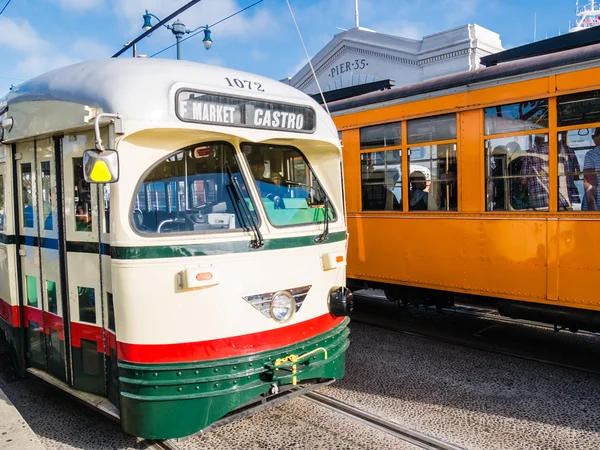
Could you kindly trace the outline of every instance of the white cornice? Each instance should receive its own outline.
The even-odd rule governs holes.
[[[348,52],[352,52],[398,63],[418,67],[432,63],[469,54],[470,48],[465,48],[418,60],[414,60],[366,49],[344,45],[315,70],[317,77],[324,71],[328,69],[341,55]],[[299,90],[303,90],[315,80],[310,72],[305,75],[303,80],[296,86]]]

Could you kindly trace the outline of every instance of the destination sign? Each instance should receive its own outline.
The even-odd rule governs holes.
[[[297,132],[313,132],[315,128],[316,112],[309,107],[251,99],[191,91],[182,90],[177,92],[176,105],[176,114],[182,121],[229,126],[235,126]]]

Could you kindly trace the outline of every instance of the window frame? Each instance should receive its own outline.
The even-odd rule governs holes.
[[[359,212],[367,214],[374,213],[400,213],[405,212],[404,207],[404,162],[406,149],[404,145],[397,145],[399,146],[387,147],[382,147],[375,149],[367,149],[359,151],[358,156],[358,160],[360,187],[360,199]],[[362,164],[362,156],[365,154],[384,153],[393,151],[396,151],[400,152],[400,181],[402,196],[400,202],[400,210],[393,209],[389,210],[385,209],[379,210],[367,210],[363,209],[364,202],[363,191]]]
[[[433,214],[437,213],[450,214],[457,214],[461,213],[461,200],[459,192],[461,184],[460,182],[459,155],[461,138],[460,133],[460,115],[458,110],[453,112],[417,117],[405,120],[407,137],[405,146],[406,152],[406,170],[406,180],[407,206],[404,212],[415,214]],[[410,180],[411,150],[416,148],[446,145],[453,145],[455,146],[456,158],[456,171],[457,201],[455,210],[444,209],[428,210],[410,210],[409,198],[410,194]],[[409,144],[408,131],[408,122],[415,120],[432,119],[438,117],[446,117],[454,114],[456,134],[454,138],[448,139],[418,142]],[[445,180],[436,179],[435,183],[440,183]],[[432,184],[434,180],[429,180]],[[429,161],[433,161],[431,158]]]
[[[331,197],[324,187],[309,161],[303,152],[298,147],[290,145],[268,144],[272,147],[287,148],[296,150],[300,155],[311,172],[321,187],[326,197],[331,200]],[[323,221],[300,224],[278,225],[273,224],[268,214],[260,196],[258,196],[258,204],[260,204],[263,209],[268,222],[271,226],[277,229],[283,229],[297,227],[306,227],[318,225]],[[255,180],[251,170],[250,165],[244,153],[241,149],[245,145],[253,146],[259,144],[247,141],[240,142],[238,150],[239,154],[243,158],[250,176],[252,177],[252,182],[253,188],[257,190]],[[339,219],[339,214],[333,203],[330,200],[329,206],[333,213],[333,218],[328,221],[330,225],[338,223]],[[254,197],[254,192],[250,194]]]
[[[248,187],[248,182],[247,178],[244,174],[243,165],[241,164],[240,151],[236,146],[229,142],[225,141],[208,141],[206,142],[198,142],[176,150],[162,156],[148,167],[139,178],[135,185],[128,210],[128,223],[132,231],[137,235],[144,238],[166,238],[173,237],[215,235],[217,234],[236,233],[242,235],[245,233],[244,228],[205,230],[201,230],[189,232],[154,233],[146,233],[138,230],[133,221],[133,211],[135,210],[137,193],[150,172],[151,172],[160,164],[179,153],[183,153],[201,145],[225,145],[230,147],[233,151],[233,155],[240,169],[239,174]],[[256,203],[251,192],[248,191],[249,197],[253,203],[256,220],[256,225],[259,229],[262,224],[261,217],[257,210]]]
[[[558,137],[559,133],[565,133],[569,131],[577,130],[585,128],[589,129],[594,128],[600,128],[600,121],[598,122],[593,122],[582,124],[564,126],[560,127],[556,127],[554,134],[554,138],[556,149],[555,160],[557,164],[560,153],[558,147]],[[600,213],[600,209],[595,211],[585,210],[559,210],[557,201],[557,205],[553,205],[557,208],[557,212],[563,215],[568,214],[573,214],[578,217],[588,214],[596,216]],[[549,177],[555,179],[556,184],[557,196],[560,188],[560,178],[568,175],[564,174],[561,175],[557,167],[557,169],[554,177]],[[584,172],[583,167],[581,167],[581,176]],[[556,116],[556,121],[558,124],[558,113]],[[581,198],[583,204],[583,197],[582,199]]]

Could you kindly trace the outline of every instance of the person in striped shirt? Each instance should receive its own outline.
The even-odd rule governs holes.
[[[600,127],[596,128],[592,137],[595,147],[595,148],[587,152],[585,156],[583,169],[585,182],[584,184],[592,193],[595,190],[596,203],[588,202],[587,195],[584,195],[582,206],[582,210],[590,211],[591,210],[596,210],[597,205],[600,203],[600,188],[598,190],[600,178]]]

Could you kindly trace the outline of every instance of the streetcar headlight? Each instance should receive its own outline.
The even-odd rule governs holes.
[[[270,308],[271,316],[273,319],[279,322],[285,322],[291,318],[295,310],[295,301],[291,293],[287,291],[279,291],[273,295]]]

